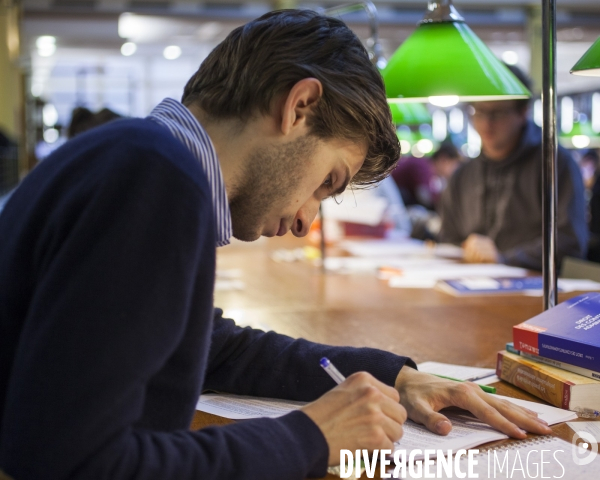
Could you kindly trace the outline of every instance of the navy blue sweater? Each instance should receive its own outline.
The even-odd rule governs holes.
[[[344,374],[366,369],[389,385],[408,359],[376,350],[331,347],[237,326],[212,307],[215,268],[215,233],[209,185],[198,161],[169,131],[149,120],[121,120],[82,135],[64,145],[31,172],[10,199],[0,219],[0,469],[17,479],[229,479],[285,480],[324,475],[329,451],[321,431],[306,415],[298,411],[278,419],[260,419],[192,432],[188,430],[199,394],[204,390],[312,401],[334,386],[318,365],[320,356],[328,355]]]

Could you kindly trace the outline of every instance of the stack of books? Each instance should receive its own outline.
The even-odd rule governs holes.
[[[600,415],[600,293],[587,293],[573,298],[560,304],[525,322],[513,327],[513,342],[506,345],[508,350],[499,352],[496,369],[498,377],[558,407],[575,411],[582,417],[596,418]]]

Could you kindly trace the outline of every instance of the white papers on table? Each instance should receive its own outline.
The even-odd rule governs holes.
[[[466,412],[450,412],[443,412],[449,418],[453,425],[453,431],[448,436],[440,436],[429,431],[424,427],[408,420],[404,426],[404,434],[402,438],[395,447],[405,449],[421,449],[450,450],[455,451],[462,448],[468,448],[492,441],[508,438],[507,436],[489,426],[484,424]],[[248,419],[262,417],[276,418],[304,406],[303,402],[222,394],[207,394],[201,396],[195,409],[230,419]],[[523,400],[500,396],[496,396],[534,411],[550,425],[571,420],[577,418],[575,413],[549,406]]]
[[[401,270],[408,268],[419,268],[427,266],[433,266],[454,263],[450,260],[435,258],[400,258],[378,257],[325,257],[325,268],[329,271],[344,274],[367,273],[374,273],[383,267]]]
[[[353,195],[359,197],[360,201],[350,198],[346,198],[342,203],[336,203],[334,199],[329,199],[322,202],[323,216],[327,219],[333,219],[339,221],[348,222],[372,226],[378,225],[383,221],[385,211],[388,206],[388,202],[385,198],[372,195],[364,194],[365,192],[356,191]]]
[[[559,290],[564,292],[583,291],[595,291],[600,290],[600,283],[591,280],[583,279],[567,279],[561,278],[557,280]]]
[[[515,398],[496,395],[496,397],[507,400],[515,404],[533,411],[537,413],[539,417],[546,421],[550,425],[552,425],[573,420],[577,418],[577,413],[567,410],[560,409],[555,407],[543,404]]]
[[[475,462],[470,470],[467,457],[461,457],[458,470],[465,473],[470,472],[472,476],[465,475],[464,478],[496,479],[529,480],[535,478],[554,478],[585,480],[597,480],[600,469],[600,458],[596,453],[582,449],[557,437],[545,436],[514,442],[495,449],[481,451],[479,455],[474,456]],[[439,465],[433,464],[428,470],[435,474],[433,478],[442,479],[459,478],[455,475],[456,469],[449,475],[444,468],[440,468],[440,475],[437,475]],[[419,478],[425,478],[422,471],[418,471],[414,477],[408,468],[406,479]]]
[[[424,427],[409,420],[405,424],[403,437],[396,444],[396,448],[409,450],[416,449],[432,449],[445,451],[450,450],[454,452],[463,448],[468,449],[488,442],[510,438],[509,437],[478,420],[468,413],[458,413],[443,411],[444,415],[448,417],[454,427],[448,436],[442,436],[432,433]],[[504,399],[535,412],[550,425],[567,421],[576,418],[576,413],[541,404],[499,395],[495,395],[495,397]]]
[[[483,379],[495,375],[495,369],[475,367],[465,366],[429,361],[418,364],[418,370],[422,372],[448,377],[459,380],[472,381]]]
[[[339,246],[352,255],[359,257],[396,257],[419,256],[440,257],[454,259],[463,259],[463,252],[462,248],[449,244],[428,244],[422,241],[413,239],[378,239],[376,240],[348,240],[340,242]]]
[[[395,288],[433,288],[438,281],[451,279],[471,277],[525,277],[528,272],[526,269],[497,264],[443,264],[439,265],[425,265],[417,267],[408,267],[403,270],[401,275],[394,276],[389,279],[389,286]]]
[[[567,424],[570,428],[576,432],[585,432],[589,434],[594,438],[595,438],[596,442],[600,444],[600,422],[596,421],[587,421],[585,422],[568,422]]]
[[[284,400],[227,394],[203,394],[198,401],[196,408],[197,410],[212,414],[226,418],[238,420],[264,417],[275,418],[284,415],[305,405],[305,402],[296,402],[288,400]]]

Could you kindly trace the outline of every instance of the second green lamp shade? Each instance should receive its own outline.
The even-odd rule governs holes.
[[[425,123],[431,123],[432,119],[431,115],[425,106],[420,103],[401,103],[389,102],[390,109],[392,114],[392,120],[395,125],[417,125]]]
[[[525,99],[531,95],[527,89],[489,49],[464,22],[442,22],[440,23],[423,23],[415,31],[398,49],[391,58],[382,73],[385,82],[388,102],[435,102],[436,98],[441,99],[440,106],[445,106],[461,101]],[[444,98],[451,100],[444,105]]]
[[[592,76],[600,76],[600,38],[598,38],[594,44],[586,52],[575,65],[570,72],[575,75]]]

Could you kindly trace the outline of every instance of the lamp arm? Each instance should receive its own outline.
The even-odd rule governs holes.
[[[367,49],[370,54],[373,63],[380,68],[385,67],[386,62],[383,55],[381,46],[379,42],[378,25],[378,16],[376,7],[370,0],[343,5],[322,10],[322,14],[329,16],[338,16],[359,11],[365,11],[369,19],[370,36],[367,40]]]

